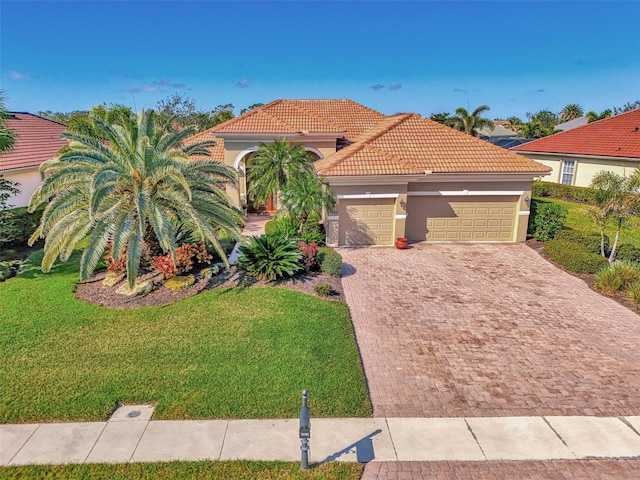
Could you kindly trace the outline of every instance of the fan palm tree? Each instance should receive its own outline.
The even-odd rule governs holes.
[[[241,212],[232,206],[222,183],[236,181],[233,169],[221,163],[207,160],[189,160],[190,155],[209,155],[208,147],[215,145],[210,141],[183,145],[184,140],[196,132],[194,127],[172,132],[155,128],[154,111],[143,111],[126,126],[108,123],[96,115],[90,118],[107,142],[74,132],[66,132],[62,135],[70,141],[70,149],[42,165],[41,169],[46,178],[30,199],[29,211],[33,211],[41,204],[47,203],[39,226],[30,239],[31,244],[38,238],[45,238],[45,252],[42,262],[43,271],[49,271],[57,258],[66,261],[80,241],[87,240],[80,262],[80,279],[86,279],[90,276],[105,252],[107,245],[111,244],[113,259],[122,259],[126,252],[126,272],[130,287],[135,283],[143,252],[157,245],[162,252],[171,252],[175,264],[176,236],[179,230],[188,229],[216,250],[226,262],[226,258],[216,236],[216,229],[221,229],[237,236],[242,218]]]
[[[474,110],[471,114],[465,109],[461,107],[455,110],[456,115],[451,118],[452,125],[456,128],[465,132],[473,136],[477,136],[477,131],[479,128],[486,127],[492,131],[495,127],[492,121],[486,118],[481,117],[482,114],[490,109],[490,107],[486,105],[481,105]]]
[[[588,123],[591,123],[595,121],[610,117],[613,113],[611,109],[606,109],[599,114],[594,111],[590,111],[585,114],[586,118],[588,119]]]
[[[247,178],[249,185],[249,195],[256,206],[266,205],[270,197],[274,198],[283,191],[289,180],[295,175],[313,172],[313,159],[304,149],[302,145],[291,146],[286,140],[277,139],[271,144],[261,143],[254,157],[249,160]]]
[[[567,104],[559,113],[559,122],[561,123],[569,121],[580,117],[584,115],[584,110],[580,105],[576,104]]]

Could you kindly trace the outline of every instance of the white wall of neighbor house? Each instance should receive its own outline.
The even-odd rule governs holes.
[[[520,153],[529,158],[554,169],[549,176],[543,177],[543,181],[558,183],[564,183],[570,185],[584,187],[589,187],[594,176],[603,170],[608,171],[624,176],[629,176],[636,168],[640,167],[640,159],[634,159],[614,158],[610,157],[604,158],[600,158],[592,156],[579,156],[556,154],[546,154]]]
[[[8,199],[7,204],[13,207],[24,207],[28,206],[31,197],[33,193],[38,187],[42,181],[42,177],[41,173],[37,167],[32,168],[27,168],[18,170],[0,171],[0,175],[4,178],[13,182],[17,182],[20,184],[17,188],[20,190],[19,194]]]

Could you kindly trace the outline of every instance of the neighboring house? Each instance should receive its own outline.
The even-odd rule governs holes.
[[[477,137],[490,142],[491,143],[495,143],[500,140],[509,139],[514,139],[517,137],[517,133],[498,124],[495,124],[493,130],[491,130],[487,127],[482,127],[477,130]]]
[[[588,120],[586,116],[582,116],[559,124],[555,126],[555,131],[568,131],[588,124]]]
[[[191,139],[213,138],[218,142],[212,157],[234,167],[239,173],[238,185],[227,185],[227,191],[236,205],[245,204],[247,197],[246,173],[247,162],[262,143],[282,137],[293,144],[300,143],[316,158],[315,169],[331,187],[337,198],[336,209],[325,217],[328,245],[392,245],[397,237],[406,237],[411,241],[476,241],[513,242],[525,240],[528,220],[532,180],[548,173],[550,169],[536,162],[415,114],[402,114],[389,117],[349,100],[277,100],[199,134]]]
[[[596,173],[605,170],[627,176],[640,165],[640,108],[598,121],[570,130],[539,139],[511,148],[511,150],[520,153],[553,169],[548,181],[570,185],[588,187]]]
[[[0,155],[0,175],[9,180],[19,183],[20,194],[10,198],[7,203],[12,206],[19,207],[27,206],[31,196],[42,181],[42,176],[39,170],[40,165],[46,161],[53,158],[60,149],[69,142],[59,136],[66,130],[66,126],[28,113],[11,112],[9,117],[5,121],[6,127],[14,131],[17,136],[16,144],[13,149]]]

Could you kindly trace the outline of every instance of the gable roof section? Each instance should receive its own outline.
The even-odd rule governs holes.
[[[215,141],[216,143],[214,147],[209,147],[210,156],[195,155],[189,158],[214,160],[215,161],[224,162],[224,139],[216,137],[208,130],[205,130],[194,135],[188,138],[184,141],[184,145],[191,145],[199,142],[211,140]]]
[[[17,169],[33,167],[39,167],[42,163],[55,157],[56,153],[64,146],[68,144],[68,140],[61,138],[60,134],[66,130],[66,126],[28,113],[12,113],[5,121],[5,125],[16,133],[17,137],[15,145],[13,149],[0,155],[0,172]]]
[[[347,138],[353,140],[359,135],[383,120],[386,116],[376,111],[350,100],[343,99],[309,100],[282,100],[277,100],[232,119],[209,130],[212,134],[241,134],[245,133],[276,134],[294,134],[302,132],[317,133],[325,133]]]
[[[315,163],[317,173],[324,176],[397,175],[410,175],[421,174],[428,170],[434,173],[530,173],[547,174],[551,169],[539,163],[428,119],[416,114],[401,114],[387,119],[360,135],[355,143]]]
[[[624,113],[588,124],[577,128],[532,141],[526,144],[514,147],[510,150],[514,151],[536,153],[554,153],[578,155],[587,155],[628,158],[640,158],[640,108],[632,111]]]

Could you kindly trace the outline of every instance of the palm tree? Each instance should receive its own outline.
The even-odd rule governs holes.
[[[621,230],[631,217],[640,213],[640,167],[635,170],[631,176],[625,177],[609,171],[601,171],[594,176],[591,183],[591,188],[596,189],[595,199],[597,204],[601,211],[600,217],[611,218],[615,221],[616,227],[616,233],[609,258],[610,263],[615,259],[615,253]]]
[[[594,111],[590,111],[585,114],[586,118],[588,119],[588,123],[591,123],[595,121],[610,117],[613,113],[611,109],[607,109],[598,114]]]
[[[312,172],[301,175],[296,175],[291,178],[282,192],[281,197],[282,205],[289,215],[295,217],[300,221],[302,230],[308,218],[315,216],[319,217],[324,209],[331,211],[335,205],[335,198],[333,194],[324,183],[322,178],[318,177]]]
[[[41,223],[30,239],[31,244],[38,238],[46,238],[42,269],[48,272],[58,256],[64,262],[83,239],[86,243],[80,262],[80,279],[86,279],[90,276],[105,252],[107,245],[111,244],[113,259],[121,259],[126,252],[126,271],[130,287],[135,283],[143,253],[157,245],[162,252],[171,252],[175,264],[177,231],[187,229],[214,248],[226,260],[223,250],[216,236],[216,228],[238,236],[243,213],[232,206],[222,183],[236,181],[233,169],[221,163],[208,160],[190,160],[190,155],[210,155],[208,150],[214,143],[209,141],[183,146],[184,140],[195,133],[195,127],[172,132],[155,128],[155,112],[144,110],[126,126],[110,124],[95,115],[90,118],[106,141],[67,131],[62,135],[71,141],[70,149],[41,166],[45,178],[30,200],[29,210],[33,211],[41,204],[48,203],[43,213]]]
[[[511,116],[506,119],[506,124],[505,122],[504,127],[517,133],[521,133],[520,132],[523,126],[523,123],[521,119],[515,116]]]
[[[5,126],[5,121],[9,115],[8,111],[6,110],[5,103],[4,92],[0,90],[0,153],[5,152],[13,148],[16,140],[16,136],[14,131]]]
[[[569,121],[580,117],[584,115],[584,110],[580,105],[576,104],[567,104],[559,113],[559,122],[561,123]]]
[[[479,128],[486,127],[492,131],[495,127],[492,121],[486,118],[481,117],[481,114],[491,109],[486,105],[481,105],[474,110],[470,115],[467,110],[462,107],[455,110],[456,116],[451,117],[452,125],[456,128],[463,131],[473,136],[477,136],[477,131]]]
[[[261,143],[254,157],[249,160],[247,179],[249,186],[249,195],[256,206],[266,205],[270,197],[275,199],[278,194],[284,190],[289,180],[295,175],[313,172],[313,159],[304,149],[302,145],[290,146],[288,141],[277,139],[271,144]]]

